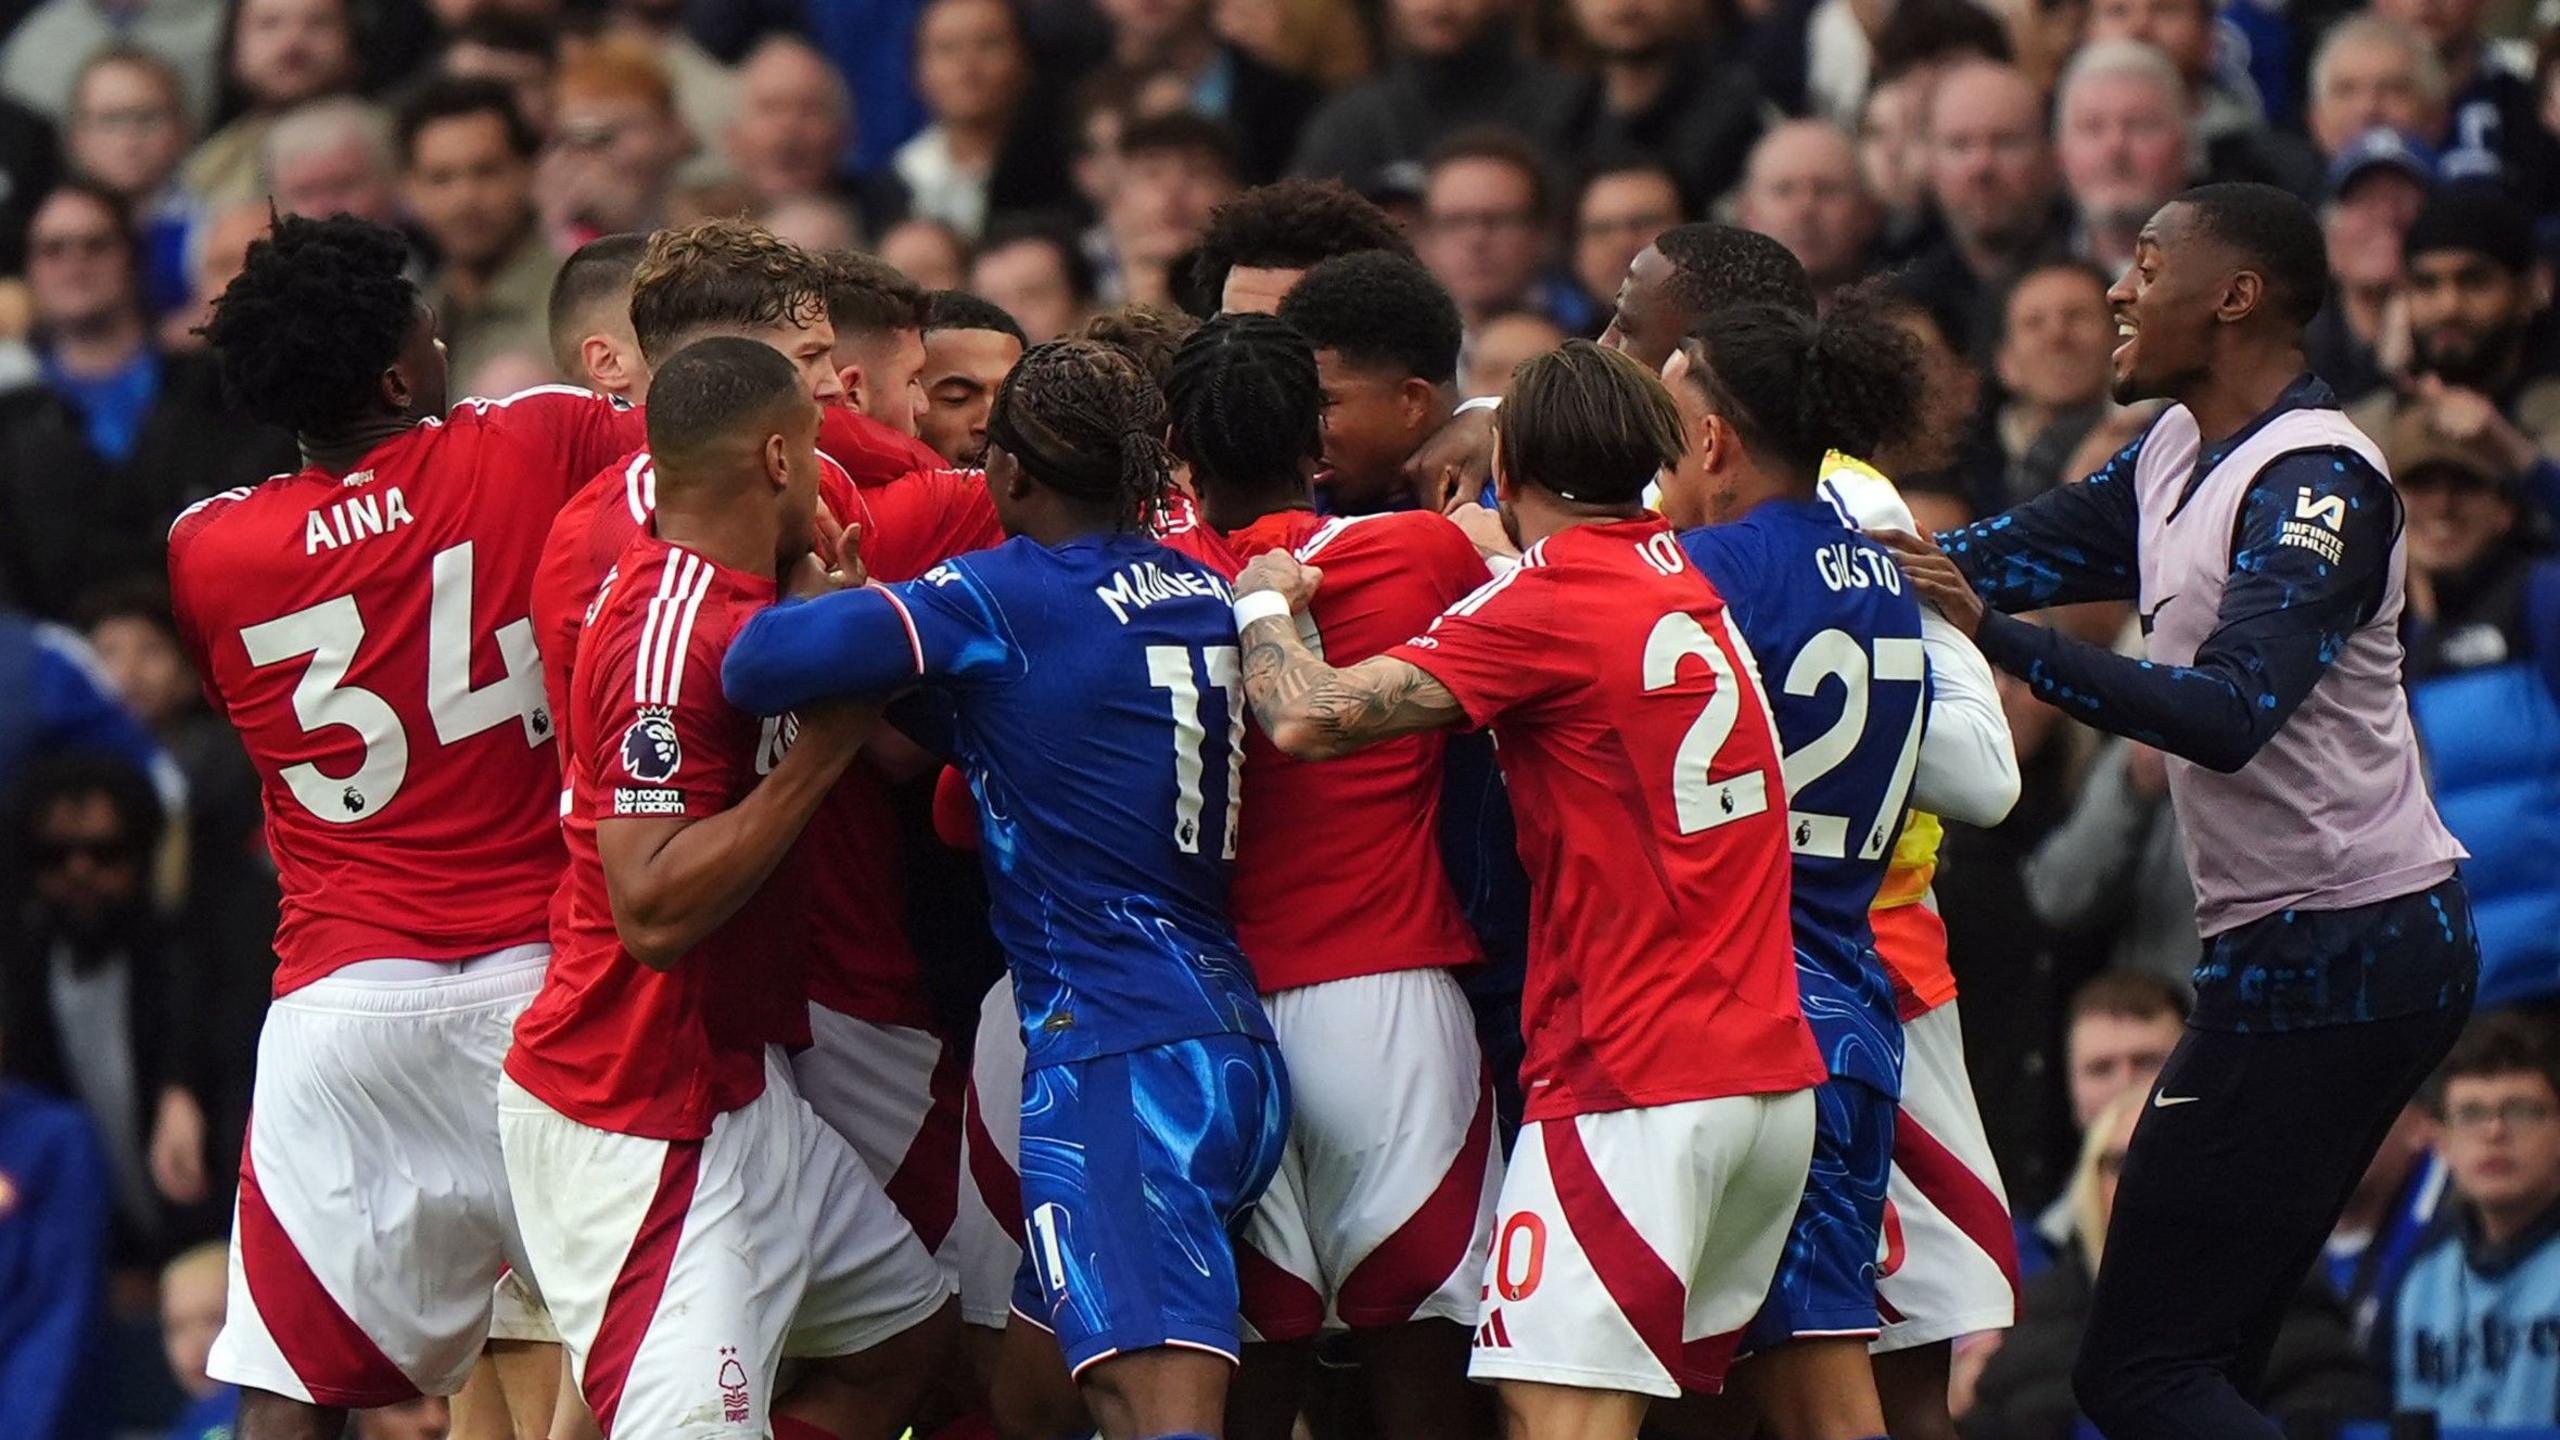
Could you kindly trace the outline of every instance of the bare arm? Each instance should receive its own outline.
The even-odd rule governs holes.
[[[1247,622],[1240,630],[1245,690],[1257,720],[1279,750],[1301,760],[1328,760],[1395,737],[1464,724],[1466,715],[1456,697],[1436,679],[1412,663],[1382,654],[1338,670],[1314,655],[1298,632],[1293,615],[1273,614]],[[1301,566],[1283,550],[1255,557],[1234,588],[1239,600],[1256,593],[1277,593],[1301,610],[1321,579],[1321,571]]]
[[[616,929],[625,949],[651,970],[670,970],[688,950],[734,915],[768,879],[879,720],[875,706],[822,706],[803,713],[798,735],[787,755],[737,805],[704,819],[608,818],[597,823],[597,843]]]

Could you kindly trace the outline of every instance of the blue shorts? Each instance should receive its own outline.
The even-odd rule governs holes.
[[[1855,1080],[1836,1078],[1816,1088],[1816,1133],[1809,1177],[1766,1301],[1744,1333],[1742,1352],[1757,1353],[1803,1336],[1874,1335],[1880,1330],[1875,1286],[1880,1270],[1880,1244],[1895,1128],[1896,1102],[1881,1091]]]
[[[1232,1236],[1277,1169],[1288,1133],[1287,1083],[1276,1045],[1230,1033],[1029,1070],[1024,1077],[1020,1176],[1026,1245],[1012,1300],[1015,1313],[1054,1332],[1072,1371],[1120,1353],[1176,1344],[1237,1357],[1239,1292]]]

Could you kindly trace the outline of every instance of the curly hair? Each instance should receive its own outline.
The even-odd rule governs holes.
[[[1221,296],[1228,273],[1235,267],[1303,269],[1336,256],[1377,249],[1411,256],[1410,242],[1392,217],[1382,208],[1336,181],[1291,178],[1247,190],[1212,210],[1191,263],[1193,281],[1205,297]]]
[[[642,354],[654,366],[708,329],[743,330],[810,323],[826,313],[829,287],[826,270],[808,254],[748,220],[723,217],[653,234],[632,278],[631,320]]]
[[[1129,354],[1159,386],[1163,384],[1177,349],[1200,323],[1190,315],[1176,310],[1133,302],[1090,318],[1077,337],[1108,345]]]
[[[1391,369],[1398,377],[1417,377],[1437,385],[1455,381],[1464,328],[1453,300],[1435,277],[1413,260],[1393,253],[1372,251],[1333,258],[1312,267],[1283,300],[1277,315],[1304,335],[1314,349],[1331,349],[1343,360],[1368,369]]]
[[[989,441],[1012,454],[1035,481],[1073,500],[1109,510],[1120,530],[1142,529],[1162,505],[1170,485],[1170,458],[1160,438],[1167,428],[1164,400],[1155,382],[1128,351],[1093,340],[1061,338],[1033,348],[1022,357],[999,388],[989,421]]]
[[[1917,424],[1921,407],[1919,346],[1893,320],[1873,285],[1843,292],[1820,320],[1789,307],[1761,302],[1722,306],[1709,313],[1689,342],[1690,376],[1715,409],[1736,427],[1747,445],[1782,461],[1809,484],[1830,449],[1871,456],[1885,439],[1901,435]]]
[[[1657,237],[1653,245],[1673,268],[1665,290],[1691,327],[1717,307],[1734,304],[1767,303],[1811,315],[1817,309],[1810,279],[1801,262],[1779,241],[1754,231],[1712,222],[1676,226]]]
[[[811,258],[823,276],[826,311],[840,338],[855,336],[884,337],[898,331],[922,329],[929,308],[930,292],[902,271],[875,256],[855,251],[836,251]]]
[[[1195,485],[1265,488],[1294,485],[1304,477],[1302,465],[1322,452],[1322,393],[1312,349],[1302,335],[1282,321],[1259,315],[1226,315],[1203,324],[1177,350],[1164,384],[1174,452],[1194,465]]]
[[[211,318],[199,330],[217,355],[226,391],[250,417],[304,434],[325,434],[349,425],[375,408],[377,378],[394,364],[419,317],[420,296],[404,272],[410,255],[406,240],[394,230],[342,214],[326,218],[287,216],[277,220],[268,236],[250,244],[242,270],[216,301]]]

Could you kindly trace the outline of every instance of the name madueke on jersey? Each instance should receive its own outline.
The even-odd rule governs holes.
[[[402,490],[395,484],[379,494],[354,494],[322,509],[316,509],[306,514],[305,529],[306,557],[327,549],[337,549],[415,522]],[[372,471],[358,471],[346,477],[344,484],[354,487],[371,481]]]
[[[1133,609],[1142,611],[1154,603],[1183,596],[1195,596],[1229,603],[1233,600],[1228,586],[1216,576],[1198,572],[1169,572],[1152,559],[1122,567],[1107,583],[1094,587],[1094,593],[1111,611],[1116,621],[1125,626]]]

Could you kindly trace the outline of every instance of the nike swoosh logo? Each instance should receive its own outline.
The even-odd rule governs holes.
[[[2155,1093],[2152,1103],[2154,1109],[2194,1103],[2204,1097],[2194,1095],[2173,1097],[2163,1093]]]

